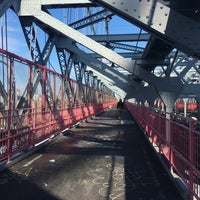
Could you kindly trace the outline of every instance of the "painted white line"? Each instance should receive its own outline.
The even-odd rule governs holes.
[[[23,166],[23,167],[27,167],[33,163],[35,161],[41,157],[43,156],[41,155],[39,155],[24,165]]]

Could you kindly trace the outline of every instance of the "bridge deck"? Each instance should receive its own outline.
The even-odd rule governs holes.
[[[33,154],[0,174],[0,196],[1,200],[36,200],[96,200],[169,200],[181,200],[179,193],[152,150],[144,136],[127,111],[124,112],[122,125],[117,118],[117,111],[111,108],[100,115],[88,120],[64,135],[59,136],[48,145]]]

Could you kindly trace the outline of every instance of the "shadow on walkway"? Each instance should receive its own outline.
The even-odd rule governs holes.
[[[49,145],[38,151],[15,165],[8,170],[0,174],[0,194],[2,200],[12,199],[27,200],[33,199],[56,200],[138,200],[180,200],[182,199],[152,149],[137,125],[133,120],[127,110],[124,111],[123,120],[120,122],[117,118],[117,110],[114,108],[106,111],[100,115],[90,119],[62,135]],[[8,176],[5,174],[12,174]]]

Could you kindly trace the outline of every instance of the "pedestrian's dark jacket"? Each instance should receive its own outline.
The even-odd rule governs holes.
[[[124,103],[121,101],[120,100],[117,104],[117,109],[124,109]]]

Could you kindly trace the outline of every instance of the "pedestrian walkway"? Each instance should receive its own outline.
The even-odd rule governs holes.
[[[141,131],[127,111],[124,112],[123,120],[119,121],[116,108],[111,108],[100,115],[89,119],[54,139],[51,143],[15,165],[0,174],[0,199],[3,200],[94,200],[181,200],[182,198],[177,191],[175,186],[167,174]]]

